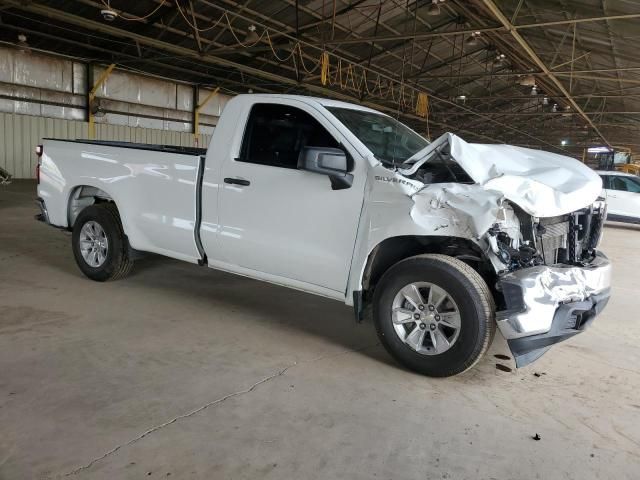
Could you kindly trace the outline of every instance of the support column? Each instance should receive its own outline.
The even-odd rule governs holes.
[[[86,105],[85,112],[85,121],[89,123],[91,113],[90,103],[91,103],[89,95],[94,83],[94,63],[87,63],[86,66],[85,89],[85,97],[86,95],[85,104]]]
[[[191,130],[197,144],[198,139],[197,136],[197,130],[198,116],[196,112],[198,108],[199,96],[200,89],[198,85],[193,85],[192,112],[192,128]]]
[[[87,106],[89,129],[89,138],[94,140],[95,136],[94,116],[95,114],[94,103],[97,91],[111,73],[115,67],[115,64],[110,64],[107,68],[100,76],[96,82],[92,85],[90,90],[88,93]],[[93,82],[93,70],[91,66],[88,66],[87,78],[89,86]],[[91,73],[88,71],[91,70]]]
[[[196,138],[197,138],[199,134],[199,116],[200,110],[219,92],[220,86],[211,91],[209,94],[203,101],[203,102],[199,104],[196,102],[198,101],[194,102],[194,106],[193,133]],[[196,97],[195,100],[198,100]]]

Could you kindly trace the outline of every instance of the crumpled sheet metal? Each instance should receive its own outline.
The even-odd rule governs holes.
[[[368,248],[373,248],[377,242],[389,237],[404,235],[427,235],[460,237],[475,241],[484,251],[489,247],[485,238],[487,231],[497,222],[501,229],[518,241],[520,233],[519,222],[510,206],[501,192],[490,190],[477,184],[443,183],[425,185],[419,181],[408,178],[381,165],[373,166],[367,196],[372,202],[365,207],[365,216],[368,220],[369,237]],[[505,266],[500,264],[495,267],[501,269]]]
[[[405,175],[413,173],[424,163],[433,159],[434,150],[449,142],[451,156],[469,175],[473,180],[487,189],[502,192],[505,198],[515,203],[532,216],[547,217],[565,214],[583,207],[595,201],[602,189],[601,179],[593,170],[573,158],[548,152],[507,145],[479,144],[470,144],[453,134],[445,133],[424,149],[414,155],[407,163],[409,168],[402,171]]]
[[[438,231],[439,235],[447,235],[471,237],[478,239],[493,225],[501,219],[502,201],[503,195],[499,192],[487,190],[477,185],[471,185],[451,183],[428,185],[413,195],[414,205],[411,211],[411,216],[415,223],[428,230]]]
[[[556,309],[562,303],[582,301],[595,294],[601,293],[610,287],[611,279],[611,264],[603,254],[599,253],[589,267],[566,267],[538,266],[519,270],[502,275],[498,282],[516,284],[522,289],[524,308],[523,312],[513,312],[506,316],[498,314],[498,325],[504,337],[510,339],[548,332],[551,326]]]
[[[489,191],[478,185],[469,185],[450,183],[425,185],[419,181],[407,178],[379,164],[370,168],[365,195],[368,201],[364,204],[360,222],[358,245],[355,250],[354,267],[358,274],[351,277],[350,284],[350,291],[362,290],[362,277],[367,258],[376,246],[388,238],[406,236],[449,236],[467,239],[475,243],[485,252],[490,246],[483,236],[494,223],[500,223],[502,204],[500,192]],[[500,225],[503,230],[513,228],[515,232],[519,232],[519,225],[509,206],[505,205],[506,221]],[[489,255],[496,271],[505,268],[494,255]]]

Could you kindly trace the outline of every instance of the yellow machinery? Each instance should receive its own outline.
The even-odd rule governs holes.
[[[638,164],[622,164],[616,166],[616,170],[621,172],[628,173],[640,176],[640,165]]]

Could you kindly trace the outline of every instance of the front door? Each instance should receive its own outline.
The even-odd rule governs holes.
[[[297,169],[298,155],[304,146],[344,148],[337,140],[337,132],[330,133],[331,126],[323,116],[309,107],[277,104],[255,104],[250,113],[239,158],[226,162],[223,167],[220,200],[220,256],[225,263],[284,278],[315,285],[337,292],[345,292],[363,198],[364,182],[364,171],[355,168],[353,186],[342,190],[333,190],[328,176]]]

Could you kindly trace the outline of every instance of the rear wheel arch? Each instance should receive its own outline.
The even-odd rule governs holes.
[[[82,210],[91,205],[107,202],[112,202],[117,207],[114,200],[110,194],[97,187],[89,185],[79,185],[72,188],[69,195],[67,205],[67,222],[69,229],[73,229],[75,222]]]

